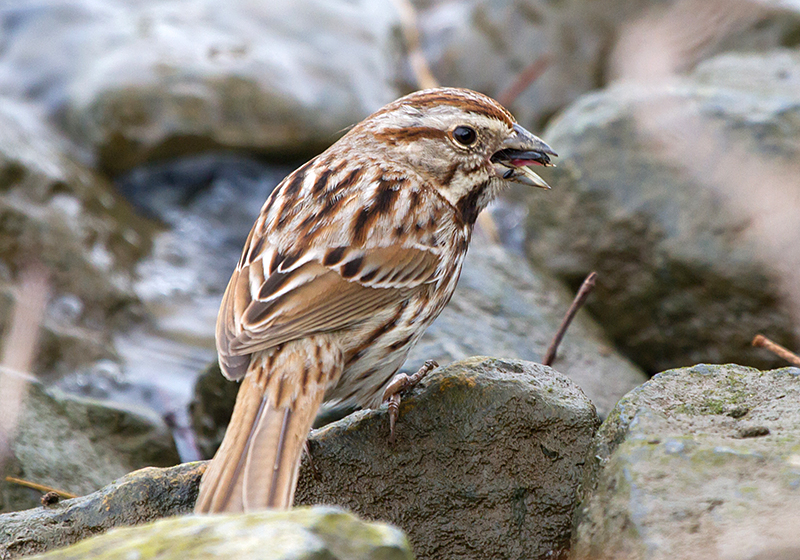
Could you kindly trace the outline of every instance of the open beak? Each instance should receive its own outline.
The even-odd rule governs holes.
[[[503,142],[501,149],[492,156],[491,160],[494,165],[498,177],[508,181],[515,182],[535,187],[550,189],[549,185],[529,167],[536,165],[547,167],[555,166],[550,161],[550,155],[558,157],[556,153],[543,141],[516,123],[513,126],[515,132]]]

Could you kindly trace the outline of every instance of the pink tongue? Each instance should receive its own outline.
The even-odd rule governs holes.
[[[542,164],[538,162],[533,160],[519,159],[512,159],[511,162],[513,166],[519,167],[533,165],[542,165]]]

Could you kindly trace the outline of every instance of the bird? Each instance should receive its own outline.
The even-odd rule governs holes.
[[[288,175],[267,198],[247,238],[241,256],[223,295],[216,326],[216,343],[221,371],[228,379],[241,381],[232,416],[220,447],[203,475],[195,509],[196,513],[239,512],[292,506],[303,448],[315,416],[323,402],[376,409],[389,397],[387,390],[414,345],[448,303],[456,286],[478,214],[510,183],[550,188],[531,166],[551,166],[550,156],[557,156],[545,142],[518,124],[510,112],[487,95],[461,88],[436,88],[417,91],[390,103],[357,124],[329,148]]]

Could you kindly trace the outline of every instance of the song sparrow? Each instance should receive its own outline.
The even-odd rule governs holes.
[[[196,512],[239,511],[273,507],[286,508],[292,505],[303,444],[323,399],[373,408],[381,405],[384,389],[428,326],[438,316],[453,294],[477,215],[509,181],[549,188],[528,165],[548,165],[553,152],[544,142],[515,123],[511,114],[490,97],[464,89],[441,88],[416,92],[391,103],[358,124],[330,148],[289,175],[268,198],[252,230],[222,300],[216,331],[220,365],[228,379],[243,380],[224,440],[203,477]]]

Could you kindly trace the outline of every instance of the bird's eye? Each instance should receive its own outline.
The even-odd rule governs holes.
[[[470,146],[475,143],[477,139],[477,135],[476,131],[472,128],[467,126],[462,125],[455,128],[452,133],[453,138],[460,144],[464,146]]]

